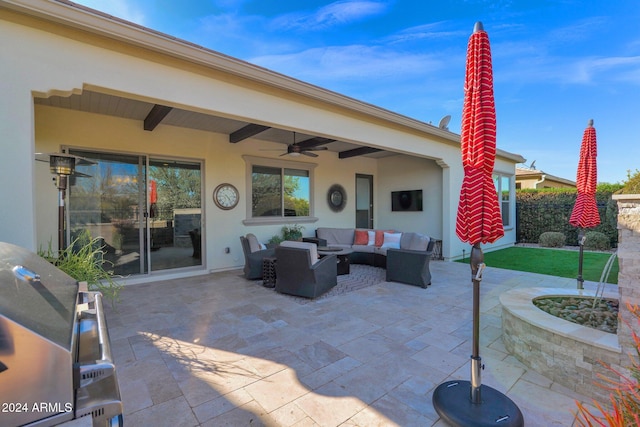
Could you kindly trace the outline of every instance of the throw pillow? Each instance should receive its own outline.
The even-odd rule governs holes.
[[[383,230],[376,230],[375,233],[375,246],[380,247],[383,245],[384,241],[384,235],[385,231]],[[392,233],[395,231],[393,230],[387,230],[386,232]]]
[[[408,249],[422,251],[426,251],[429,243],[430,238],[427,236],[420,234],[416,233],[412,238],[411,242]]]
[[[400,247],[400,239],[402,235],[402,233],[396,233],[384,232],[383,235],[383,243],[381,247],[384,248],[392,248],[399,249]]]
[[[374,231],[367,231],[368,235],[368,240],[367,245],[370,246],[374,246],[376,243],[376,232]]]
[[[254,234],[250,233],[246,234],[246,238],[249,244],[249,246],[251,253],[256,252],[260,250],[260,244],[257,238]]]
[[[367,245],[368,243],[368,234],[367,230],[360,230],[356,229],[355,231],[353,244],[356,245]]]

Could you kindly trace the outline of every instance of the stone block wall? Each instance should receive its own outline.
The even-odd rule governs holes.
[[[503,341],[507,350],[527,366],[540,373],[551,380],[581,394],[606,404],[609,400],[609,392],[603,388],[594,386],[595,383],[601,383],[603,377],[615,382],[619,379],[612,371],[604,367],[601,362],[605,363],[617,369],[624,358],[618,349],[600,346],[574,339],[551,329],[538,327],[526,319],[516,315],[508,309],[503,309],[502,315]],[[605,335],[605,332],[595,331],[594,335]],[[532,306],[532,310],[540,310]]]
[[[613,199],[618,202],[618,231],[619,235],[618,252],[619,267],[618,286],[620,306],[620,320],[618,330],[618,339],[624,355],[636,355],[635,344],[632,337],[632,329],[640,335],[640,326],[636,317],[631,314],[627,307],[627,302],[633,306],[640,306],[640,194],[613,195]]]

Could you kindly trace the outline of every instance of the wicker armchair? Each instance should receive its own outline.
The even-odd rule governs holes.
[[[314,243],[299,242],[290,242],[284,241],[275,249],[277,261],[276,270],[276,284],[275,288],[277,292],[309,298],[316,298],[337,285],[337,259],[335,255],[328,255],[318,260],[316,247]]]
[[[250,233],[245,236],[240,236],[240,239],[245,258],[244,273],[245,278],[251,280],[262,278],[262,272],[263,258],[268,257],[275,257],[275,249],[261,249],[256,236]]]
[[[431,275],[429,267],[429,263],[433,253],[433,249],[435,241],[431,238],[426,250],[394,249],[388,249],[386,259],[386,281],[390,281],[397,282],[419,286],[425,288],[431,284]]]

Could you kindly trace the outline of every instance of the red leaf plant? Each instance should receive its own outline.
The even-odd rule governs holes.
[[[587,427],[601,426],[618,427],[640,426],[640,337],[633,328],[630,328],[635,347],[635,357],[629,354],[631,360],[630,371],[630,377],[621,373],[609,365],[599,362],[606,368],[615,374],[621,380],[613,380],[600,374],[599,377],[603,383],[597,385],[609,391],[610,407],[606,409],[598,402],[592,401],[600,414],[593,414],[583,403],[576,401],[578,411],[576,421],[576,426]],[[632,306],[627,302],[628,309],[637,319],[640,326],[640,306]]]

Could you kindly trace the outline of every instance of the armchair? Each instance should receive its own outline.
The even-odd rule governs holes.
[[[284,241],[275,249],[277,261],[276,270],[276,284],[275,288],[276,292],[311,298],[316,298],[337,285],[337,260],[336,255],[330,255],[317,259],[317,248],[315,244],[304,242],[292,242]]]
[[[262,278],[262,268],[263,258],[275,256],[275,248],[267,249],[261,249],[260,245],[255,235],[250,233],[245,236],[240,236],[240,239],[245,258],[244,273],[245,278],[251,280]]]
[[[419,286],[426,289],[431,283],[431,275],[429,267],[429,263],[432,256],[435,241],[431,238],[425,250],[405,249],[387,249],[386,281],[390,281]]]

